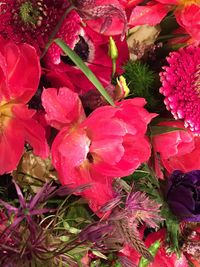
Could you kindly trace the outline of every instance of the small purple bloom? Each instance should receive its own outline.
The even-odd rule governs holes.
[[[167,192],[167,201],[171,209],[176,216],[185,221],[194,222],[200,222],[200,170],[196,170],[186,173],[181,172],[183,171],[175,170],[169,178],[169,184]]]

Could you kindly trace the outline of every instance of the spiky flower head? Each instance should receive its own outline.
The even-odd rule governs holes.
[[[159,215],[159,211],[161,204],[158,203],[148,197],[145,193],[138,191],[137,192],[133,192],[127,197],[126,204],[126,208],[128,215],[130,221],[131,219],[134,223],[137,219],[138,222],[145,222],[149,227],[153,227],[154,228],[158,226],[159,222],[163,221],[162,220],[161,216]]]
[[[160,73],[160,76],[162,84],[160,91],[165,97],[164,102],[168,110],[170,110],[175,119],[183,119],[185,127],[189,127],[195,134],[200,134],[200,47],[188,46],[179,50],[175,52],[171,52],[167,60],[169,66],[163,67],[164,71]]]

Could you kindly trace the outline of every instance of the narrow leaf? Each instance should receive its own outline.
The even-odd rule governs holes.
[[[63,51],[75,64],[86,76],[90,81],[96,88],[100,93],[106,100],[107,102],[113,106],[115,106],[113,100],[104,88],[100,82],[94,74],[87,66],[83,61],[63,40],[59,39],[55,39],[54,41]]]
[[[181,131],[179,130],[185,131],[185,129],[176,127],[162,126],[151,126],[150,129],[150,136],[153,136],[163,134],[170,132],[177,131]]]

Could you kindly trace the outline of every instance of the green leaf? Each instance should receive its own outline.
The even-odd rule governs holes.
[[[78,205],[78,204],[70,207],[68,213],[67,212],[67,217],[65,217],[65,219],[71,227],[77,227],[82,228],[87,225],[86,224],[91,222],[91,217],[88,211],[84,205]]]
[[[155,256],[157,252],[160,247],[160,245],[161,245],[159,240],[156,241],[150,246],[148,250],[152,255],[152,256],[156,257]],[[149,261],[143,257],[141,257],[141,259],[139,263],[138,267],[147,267],[149,263]]]
[[[95,250],[92,250],[92,253],[98,257],[103,259],[107,260],[107,258],[104,254],[99,251]]]
[[[94,74],[87,66],[83,61],[63,40],[59,39],[55,39],[54,41],[64,52],[75,64],[86,76],[90,81],[96,88],[100,93],[106,100],[110,105],[115,106],[115,105],[112,98],[111,97],[104,88],[100,82]]]
[[[164,126],[151,126],[149,127],[150,131],[150,136],[153,136],[163,134],[170,132],[177,131],[181,131],[179,130],[185,131],[185,129],[176,127]]]

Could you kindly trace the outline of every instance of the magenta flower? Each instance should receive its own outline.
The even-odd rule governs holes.
[[[57,90],[53,88],[49,88],[44,91],[42,97],[43,105],[47,113],[47,119],[51,125],[61,130],[56,137],[52,146],[52,161],[54,166],[58,172],[60,180],[62,184],[68,184],[73,187],[89,183],[92,187],[81,194],[90,201],[90,205],[95,211],[113,197],[112,182],[114,178],[129,175],[143,162],[147,161],[151,152],[149,142],[145,136],[147,125],[155,115],[147,112],[143,107],[145,104],[145,100],[141,98],[137,98],[128,100],[118,103],[116,108],[111,106],[106,106],[96,109],[89,117],[84,120],[83,114],[80,108],[80,101],[72,102],[74,98],[77,99],[77,94],[71,92],[66,88],[61,88],[57,95]],[[66,118],[66,126],[63,126],[63,117],[70,118],[69,114],[73,112],[74,116],[70,125]],[[55,105],[55,110],[51,108]]]
[[[170,53],[169,57],[167,59],[169,66],[163,67],[164,71],[160,73],[161,80],[162,84],[160,91],[165,97],[165,103],[168,110],[170,110],[175,119],[184,119],[184,127],[188,127],[196,134],[200,134],[200,106],[199,89],[200,57],[200,48],[192,46],[187,46],[189,47],[183,48],[178,51]]]
[[[0,162],[0,174],[8,173],[15,169],[23,153],[25,141],[29,143],[33,148],[36,154],[44,158],[48,156],[48,146],[45,139],[45,132],[41,125],[33,118],[36,110],[30,109],[29,110],[26,104],[33,96],[37,89],[40,77],[40,68],[39,59],[34,48],[26,44],[17,46],[14,43],[1,40],[0,43],[0,149],[1,153]]]

